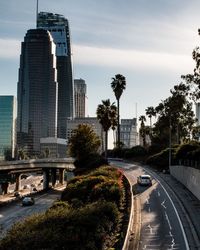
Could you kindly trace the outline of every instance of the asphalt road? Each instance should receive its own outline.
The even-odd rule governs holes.
[[[6,233],[11,227],[15,222],[20,221],[33,214],[43,212],[47,210],[52,204],[55,200],[60,198],[61,192],[61,191],[56,190],[52,190],[48,192],[43,194],[37,194],[35,197],[35,204],[31,206],[22,206],[21,201],[20,201],[16,203],[10,203],[9,205],[3,206],[0,209],[0,239],[4,237]]]
[[[114,165],[118,166],[122,169],[129,180],[133,186],[137,193],[137,197],[140,202],[140,211],[138,211],[139,216],[141,216],[140,231],[140,240],[138,246],[138,250],[171,250],[184,250],[189,249],[187,239],[181,222],[177,211],[174,204],[167,191],[163,186],[161,180],[153,179],[153,185],[150,187],[145,187],[136,185],[137,180],[137,176],[144,173],[149,174],[140,167],[136,165],[123,162],[113,162]],[[126,249],[135,249],[130,246]]]

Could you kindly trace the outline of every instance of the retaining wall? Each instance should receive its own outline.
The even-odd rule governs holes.
[[[173,176],[185,186],[200,200],[200,170],[191,167],[183,166],[175,165],[177,166],[170,166],[170,174]]]

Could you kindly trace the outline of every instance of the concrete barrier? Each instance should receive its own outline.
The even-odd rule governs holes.
[[[174,177],[179,181],[187,188],[200,200],[200,170],[191,167],[183,166],[176,165],[174,166],[170,166],[170,174]]]

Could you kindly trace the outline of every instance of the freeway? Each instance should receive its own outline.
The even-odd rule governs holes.
[[[47,210],[52,204],[55,200],[59,199],[61,194],[61,191],[57,190],[50,190],[46,193],[40,194],[36,194],[35,197],[35,204],[32,206],[22,206],[21,201],[15,202],[13,202],[5,206],[0,207],[0,238],[3,238],[8,230],[9,230],[14,223],[20,221],[20,222],[27,217],[33,214],[43,212]]]
[[[139,186],[136,184],[137,180],[137,176],[144,174],[148,174],[148,172],[136,164],[131,164],[123,162],[114,162],[114,160],[111,164],[121,168],[131,184],[135,193],[137,193],[135,196],[135,203],[137,209],[132,216],[134,216],[133,223],[130,227],[129,237],[127,240],[125,249],[130,250],[135,249],[144,250],[186,250],[190,249],[186,235],[181,221],[177,210],[174,203],[165,187],[163,186],[162,181],[153,176],[153,185],[149,187]],[[133,244],[132,238],[136,237],[137,231],[139,236],[136,244]]]

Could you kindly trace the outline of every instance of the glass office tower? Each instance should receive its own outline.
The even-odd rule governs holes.
[[[30,156],[40,154],[40,138],[51,137],[57,137],[57,105],[58,89],[56,65],[55,46],[53,39],[50,33],[43,29],[31,29],[33,30],[28,30],[21,47],[20,66],[19,72],[18,91],[17,95],[18,99],[17,135],[17,142],[18,148],[22,148]]]
[[[14,156],[16,143],[16,98],[13,96],[0,96],[0,160],[10,160],[15,157]]]
[[[68,20],[62,15],[44,12],[39,12],[37,20],[37,27],[42,28],[48,30],[51,34],[56,45],[57,66],[58,82],[58,138],[66,138],[66,122],[67,118],[74,118],[74,87],[72,71],[72,58],[70,37],[70,33]]]

